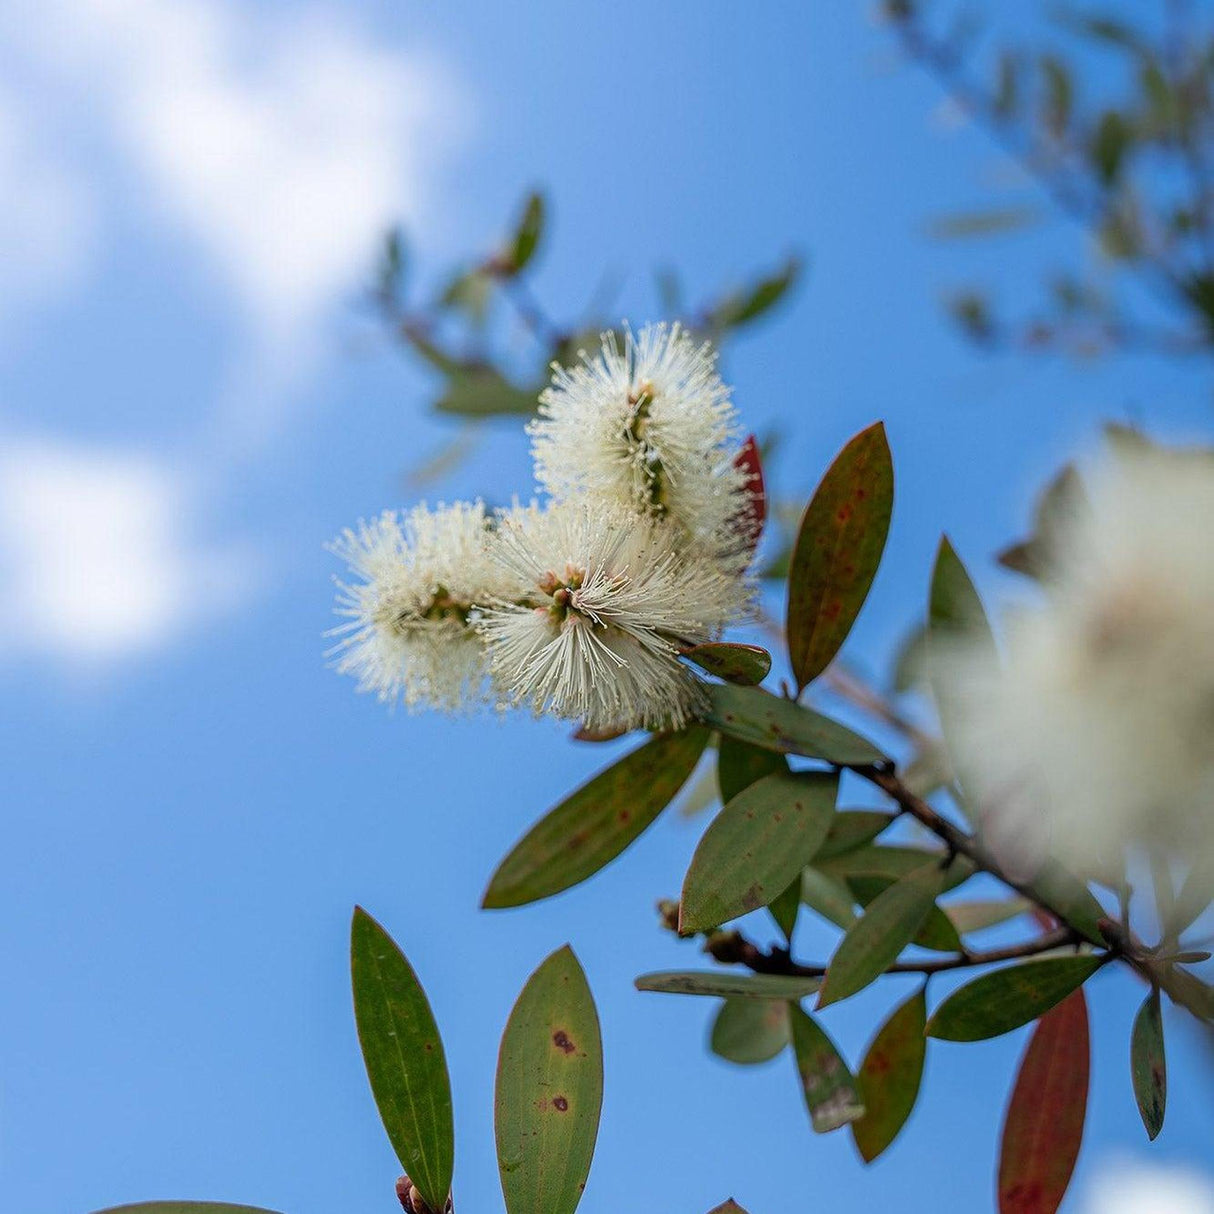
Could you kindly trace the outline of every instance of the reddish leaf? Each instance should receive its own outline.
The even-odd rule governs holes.
[[[1083,1134],[1089,1083],[1090,1055],[1087,1005],[1082,990],[1078,990],[1040,1019],[1022,1061],[1004,1124],[998,1179],[998,1214],[1055,1214],[1065,1195],[1077,1158]]]
[[[748,551],[753,552],[758,544],[767,515],[767,501],[760,452],[756,439],[753,434],[746,439],[733,464],[747,474],[746,494],[747,500],[739,521],[739,529]]]

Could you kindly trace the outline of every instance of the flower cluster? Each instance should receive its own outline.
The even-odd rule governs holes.
[[[530,430],[541,502],[488,513],[482,503],[416,508],[402,518],[390,512],[345,534],[332,546],[358,579],[340,586],[336,667],[385,700],[452,711],[489,702],[577,720],[595,732],[683,725],[702,704],[702,689],[678,656],[685,648],[711,640],[749,611],[754,589],[746,573],[753,546],[753,510],[729,392],[718,375],[714,351],[677,326],[653,325],[623,339],[606,334],[599,355],[572,369],[557,367]]]
[[[1214,858],[1214,747],[1214,570],[1207,527],[1214,516],[1214,457],[1207,453],[1143,447],[1107,455],[1086,479],[1087,500],[1064,521],[1054,541],[1059,553],[1041,605],[1019,612],[1010,622],[1002,670],[994,671],[985,657],[961,654],[952,674],[969,705],[957,743],[966,773],[978,773],[979,788],[970,789],[991,833],[1033,854],[1048,852],[1066,856],[1095,876],[1122,871],[1126,845],[1143,846],[1187,859]]]

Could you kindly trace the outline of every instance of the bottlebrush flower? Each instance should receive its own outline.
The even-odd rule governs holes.
[[[539,417],[529,424],[538,485],[556,501],[584,496],[677,524],[705,554],[724,557],[745,568],[750,548],[738,538],[746,506],[747,472],[736,463],[740,449],[730,390],[718,376],[716,353],[708,343],[699,343],[676,323],[645,326],[636,337],[626,328],[622,349],[614,333],[603,334],[597,358],[582,354],[581,364],[572,368],[554,367],[553,384],[540,395]]]
[[[1214,459],[1203,453],[1145,449],[1106,458],[1087,481],[1090,510],[1076,511],[1058,537],[1060,558],[1042,604],[1010,621],[1003,674],[992,675],[979,659],[960,657],[956,675],[969,703],[968,723],[959,739],[966,770],[980,773],[977,798],[997,837],[1053,853],[1095,874],[1121,870],[1125,845],[1138,843],[1188,858],[1214,858],[1214,553],[1208,530],[1214,515]]]
[[[402,701],[408,709],[429,706],[450,710],[484,701],[487,672],[483,644],[471,623],[476,601],[511,594],[514,585],[501,567],[490,559],[491,523],[482,503],[458,503],[432,510],[421,504],[402,517],[390,511],[345,533],[330,547],[361,580],[340,584],[337,612],[348,620],[332,632],[342,638],[333,650],[338,671],[356,676],[360,690],[374,692],[383,701]]]
[[[509,702],[529,704],[537,714],[548,712],[583,722],[590,730],[683,726],[702,703],[700,684],[678,659],[680,647],[713,639],[738,610],[737,580],[712,563],[690,559],[673,545],[673,531],[658,520],[636,515],[625,506],[569,502],[516,508],[501,515],[494,555],[510,578],[527,586],[521,599],[487,604],[478,626],[487,641],[494,679]]]

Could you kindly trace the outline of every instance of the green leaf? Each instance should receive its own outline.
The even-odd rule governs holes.
[[[545,220],[546,207],[543,195],[534,191],[528,198],[518,225],[512,240],[508,256],[511,272],[517,273],[527,266],[532,259],[542,236]]]
[[[351,972],[356,1023],[366,1071],[385,1130],[402,1167],[427,1203],[435,1210],[442,1210],[451,1188],[454,1159],[454,1132],[450,1086],[441,1038],[425,994],[411,966],[385,930],[361,908],[355,908],[351,929]]]
[[[548,813],[524,837],[499,865],[482,900],[482,907],[494,909],[522,905],[556,894],[589,878],[616,857],[646,829],[680,789],[697,765],[708,739],[708,731],[697,727],[657,736],[599,774]]]
[[[1131,1041],[1131,1072],[1136,1101],[1149,1138],[1154,1141],[1162,1127],[1166,1109],[1167,1075],[1159,989],[1154,988],[1143,1003],[1135,1019]]]
[[[728,998],[723,1003],[714,1021],[710,1037],[710,1049],[720,1057],[739,1065],[754,1065],[768,1061],[782,1051],[789,1041],[789,1004],[783,1000],[761,1000],[746,998]]]
[[[920,868],[933,859],[944,859],[947,854],[943,849],[917,847],[905,845],[869,844],[828,858],[815,860],[815,867],[837,878],[868,877],[883,877],[889,880],[897,880]],[[974,872],[973,862],[960,855],[953,860],[948,869],[945,890],[954,888]]]
[[[775,306],[799,277],[801,266],[800,259],[794,256],[788,258],[781,270],[775,274],[759,281],[749,288],[726,298],[715,307],[709,319],[709,326],[720,329],[736,328],[759,317]]]
[[[729,801],[744,789],[765,776],[790,770],[787,759],[782,755],[736,739],[728,735],[721,735],[718,744],[717,771],[718,786],[723,805]]]
[[[681,652],[681,656],[711,674],[728,682],[749,686],[760,684],[770,671],[772,664],[771,654],[759,646],[720,642],[711,642],[689,648]]]
[[[95,1214],[274,1214],[274,1212],[257,1207],[205,1201],[154,1201],[110,1207]]]
[[[825,772],[777,773],[763,778],[731,799],[714,819],[696,849],[684,881],[681,900],[679,929],[682,934],[710,928],[768,904],[792,882],[812,857],[828,831],[837,795],[838,774]]]
[[[1080,1147],[1085,1120],[1090,1068],[1090,1047],[1087,1009],[1082,991],[1076,991],[1042,1018],[1025,1050],[1003,1128],[998,1176],[998,1214],[1055,1214],[1066,1193]]]
[[[494,415],[514,415],[535,413],[539,388],[518,388],[506,379],[494,367],[478,364],[459,368],[451,373],[444,393],[434,406],[438,412],[466,416],[482,417]]]
[[[883,424],[878,422],[853,438],[835,459],[806,507],[791,560],[786,630],[791,664],[800,690],[823,671],[840,650],[867,596],[884,549],[893,506],[893,469]]]
[[[1073,88],[1070,73],[1065,64],[1055,56],[1042,56],[1040,64],[1043,78],[1044,92],[1043,120],[1048,131],[1056,138],[1061,138],[1065,134],[1070,121],[1073,103]]]
[[[1109,110],[1103,114],[1093,135],[1090,156],[1097,173],[1107,187],[1112,185],[1120,174],[1126,155],[1133,145],[1134,135],[1131,127],[1123,115],[1115,110]]]
[[[852,1123],[852,1132],[861,1157],[869,1164],[885,1151],[901,1130],[914,1106],[919,1092],[926,1052],[925,1024],[926,1020],[925,987],[921,988],[896,1009],[881,1028],[869,1048],[859,1070],[857,1082],[866,1110],[863,1117]]]
[[[550,955],[529,979],[511,1013],[501,1043],[495,1088],[495,1134],[501,1183],[508,1214],[572,1214],[580,1200],[592,1163],[602,1101],[603,1067],[599,1020],[584,971],[567,945]]]
[[[932,222],[929,229],[930,235],[937,239],[954,239],[992,236],[1021,230],[1040,222],[1042,217],[1041,211],[1036,206],[1010,206],[974,212],[960,213],[940,218]]]
[[[827,837],[814,858],[819,861],[852,851],[870,842],[887,828],[895,819],[895,815],[881,811],[859,810],[843,810],[836,814]]]
[[[864,1116],[864,1105],[855,1081],[837,1048],[818,1023],[796,1004],[789,1006],[792,1025],[792,1041],[803,1092],[814,1132],[827,1133]]]
[[[871,742],[829,718],[788,700],[774,696],[760,689],[720,684],[706,688],[710,705],[705,721],[730,736],[779,753],[796,754],[840,765],[861,765],[885,761],[886,756]]]
[[[817,1006],[819,1010],[860,991],[881,975],[911,941],[931,909],[943,886],[944,870],[939,864],[930,864],[893,884],[875,899],[841,941],[829,965]]]
[[[1002,551],[997,558],[1002,565],[1040,581],[1050,579],[1058,573],[1065,534],[1091,509],[1079,472],[1072,464],[1066,464],[1044,489],[1034,508],[1033,531],[1028,538]]]
[[[803,870],[801,884],[801,898],[805,905],[830,922],[846,930],[858,919],[853,907],[855,900],[846,884],[837,877],[820,871],[815,865]]]
[[[1077,989],[1103,965],[1105,958],[1090,955],[1032,960],[985,974],[954,992],[936,1011],[927,1024],[927,1035],[954,1041],[975,1041],[994,1037],[1013,1030],[1039,1017]]]
[[[796,1000],[815,993],[821,985],[820,978],[777,974],[749,974],[712,970],[708,971],[665,971],[642,975],[635,980],[635,986],[640,991],[729,998]]]
[[[1008,899],[979,900],[953,903],[943,909],[958,933],[965,934],[979,931],[1008,921],[1030,911],[1033,905],[1029,898],[1015,897]]]
[[[802,874],[798,873],[784,890],[768,904],[768,911],[785,938],[787,944],[791,946],[801,903]]]
[[[1091,942],[1103,946],[1106,942],[1098,925],[1105,915],[1104,909],[1085,883],[1053,860],[1048,859],[1041,864],[1035,877],[1026,885],[1026,892],[1047,908],[1056,909],[1061,917]]]

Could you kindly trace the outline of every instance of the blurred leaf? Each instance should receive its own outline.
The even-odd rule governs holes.
[[[891,885],[870,904],[864,914],[843,938],[830,962],[817,1005],[819,1010],[862,990],[882,974],[895,961],[917,932],[942,889],[945,872],[939,864],[930,864]]]
[[[1164,1122],[1167,1088],[1167,1073],[1159,990],[1155,987],[1145,1000],[1135,1018],[1131,1041],[1131,1071],[1136,1102],[1149,1138],[1153,1141],[1158,1135]]]
[[[747,998],[728,998],[723,1003],[713,1023],[710,1038],[710,1049],[720,1057],[738,1065],[754,1065],[768,1061],[780,1053],[789,1042],[789,1004],[782,1000],[762,1000]]]
[[[1027,539],[1001,552],[998,558],[1001,565],[1039,580],[1046,580],[1058,574],[1064,538],[1091,508],[1080,475],[1073,464],[1067,463],[1043,490],[1034,508],[1033,532]]]
[[[580,1201],[593,1157],[602,1101],[603,1067],[599,1022],[594,1002],[580,963],[567,945],[552,954],[530,977],[512,1011],[501,1042],[495,1089],[495,1135],[501,1183],[508,1214],[572,1214]]]
[[[854,908],[855,900],[846,884],[836,876],[822,872],[814,865],[803,870],[801,882],[801,899],[805,905],[830,922],[846,930],[857,920]]]
[[[933,904],[911,941],[921,947],[936,951],[950,953],[962,951],[962,943],[955,927],[941,908]],[[860,905],[867,907],[896,883],[886,876],[870,876],[855,874],[845,879]],[[956,880],[956,875],[945,872],[945,880]]]
[[[356,908],[352,919],[350,951],[354,1008],[360,1045],[371,1088],[387,1134],[402,1167],[429,1206],[441,1211],[450,1192],[454,1162],[454,1131],[450,1086],[441,1038],[425,993],[411,966],[385,930],[361,908]]]
[[[1063,62],[1053,55],[1042,56],[1040,63],[1044,96],[1042,119],[1047,130],[1055,139],[1061,139],[1066,133],[1070,120],[1073,103],[1073,87],[1069,70]]]
[[[1104,43],[1137,53],[1145,49],[1145,44],[1139,34],[1130,25],[1107,16],[1072,12],[1061,9],[1056,18],[1073,32]]]
[[[976,932],[1010,920],[1031,910],[1033,904],[1027,899],[1020,896],[1007,899],[983,900],[954,903],[944,908],[945,913],[960,934]]]
[[[996,325],[987,296],[976,291],[970,290],[950,294],[945,301],[946,309],[961,328],[967,337],[973,341],[981,343],[990,341],[996,333]]]
[[[397,297],[402,287],[407,265],[407,248],[402,230],[398,227],[393,227],[386,236],[382,248],[376,276],[377,291],[389,300]]]
[[[936,1011],[927,1024],[927,1035],[954,1041],[975,1041],[1001,1035],[1036,1019],[1077,989],[1101,967],[1105,959],[1098,956],[1083,955],[1032,960],[988,973],[955,991]]]
[[[482,417],[496,415],[514,415],[535,413],[539,388],[521,389],[509,382],[494,367],[483,365],[471,365],[459,368],[451,373],[445,391],[433,407],[439,412],[464,416]]]
[[[804,512],[793,553],[790,571],[786,630],[791,664],[800,690],[821,673],[839,652],[867,596],[883,552],[893,505],[893,469],[883,424],[878,422],[851,439],[830,466]]]
[[[708,1214],[747,1214],[747,1212],[733,1200],[730,1199],[715,1208]]]
[[[1036,206],[1008,206],[980,211],[959,213],[934,219],[929,227],[929,234],[936,239],[952,239],[985,237],[1019,231],[1042,222],[1043,215]]]
[[[866,1109],[864,1116],[852,1124],[852,1132],[861,1157],[869,1164],[885,1151],[895,1138],[911,1113],[919,1093],[926,1052],[925,1024],[926,1020],[925,986],[920,989],[896,1009],[880,1029],[865,1055],[857,1077],[857,1085]]]
[[[772,663],[771,654],[761,647],[745,644],[718,642],[709,642],[683,650],[681,655],[707,672],[726,681],[745,686],[760,684],[770,671]]]
[[[652,823],[693,772],[707,743],[708,732],[698,726],[674,733],[660,734],[602,772],[552,810],[533,827],[499,865],[484,896],[481,906],[493,909],[522,905],[558,893],[589,878],[616,857]]]
[[[1003,120],[1009,119],[1017,108],[1020,96],[1020,78],[1022,63],[1017,55],[1005,51],[998,55],[995,86],[992,92],[991,105],[997,117]]]
[[[203,1201],[153,1201],[109,1207],[95,1214],[274,1214],[274,1212],[258,1207]]]
[[[716,305],[709,317],[709,327],[727,329],[737,328],[765,314],[779,302],[798,278],[801,270],[801,260],[793,255],[776,274],[760,280],[744,290],[729,296]]]
[[[1092,943],[1104,946],[1105,939],[1098,925],[1106,912],[1085,883],[1050,858],[1040,865],[1036,876],[1026,885],[1026,893],[1045,906],[1055,908],[1066,921]]]
[[[827,837],[816,854],[815,861],[819,861],[851,851],[870,842],[890,825],[895,819],[895,815],[881,811],[867,810],[843,810],[836,813]]]
[[[1022,1060],[1003,1129],[998,1177],[999,1214],[1054,1214],[1066,1193],[1082,1141],[1089,1084],[1090,1052],[1087,1008],[1082,991],[1077,991],[1043,1017],[1034,1032]]]
[[[926,684],[928,677],[928,631],[926,625],[916,625],[903,639],[895,656],[892,679],[892,688],[895,693],[904,694]]]
[[[841,765],[856,765],[881,762],[886,758],[871,742],[835,721],[789,700],[777,697],[757,688],[743,688],[722,684],[706,688],[710,704],[705,721],[735,738],[781,753],[796,754]]]
[[[400,329],[401,334],[411,347],[423,360],[436,369],[451,377],[460,375],[465,369],[462,363],[445,352],[417,327],[407,326]]]
[[[527,266],[534,256],[543,233],[546,215],[546,207],[543,195],[534,191],[528,198],[518,225],[512,239],[508,255],[508,259],[511,272],[517,273]]]
[[[770,902],[785,889],[811,859],[829,829],[838,788],[837,772],[776,773],[758,781],[733,797],[718,814],[697,846],[683,885],[679,925],[682,934],[719,925]]]
[[[1107,187],[1112,185],[1119,176],[1127,153],[1133,143],[1133,132],[1120,112],[1108,109],[1102,116],[1093,135],[1090,153],[1093,165],[1098,175]]]
[[[779,772],[789,772],[788,760],[782,755],[738,740],[728,735],[722,735],[718,743],[717,776],[722,804],[727,803],[743,790],[763,777]]]
[[[468,271],[462,271],[453,276],[439,296],[439,303],[442,307],[459,309],[479,325],[486,318],[494,284],[491,276],[479,267]]]
[[[817,1022],[797,1005],[789,1005],[792,1027],[792,1040],[802,1088],[814,1132],[827,1133],[862,1117],[865,1109],[854,1079],[837,1048]]]
[[[821,985],[821,979],[786,975],[750,974],[712,970],[708,971],[666,971],[642,975],[635,980],[635,986],[640,991],[729,998],[796,1000],[815,993]]]

